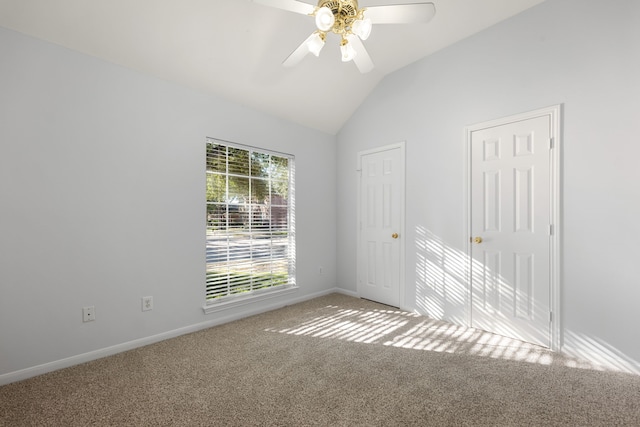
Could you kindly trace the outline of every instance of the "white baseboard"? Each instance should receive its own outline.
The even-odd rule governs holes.
[[[564,331],[564,343],[561,352],[569,356],[577,358],[591,364],[590,368],[592,369],[623,372],[638,375],[640,375],[640,361],[636,360],[604,341],[596,338],[570,331]]]
[[[335,288],[333,291],[333,292],[338,293],[349,296],[357,298],[359,298],[359,296],[357,292],[344,289],[340,288]]]
[[[273,301],[267,304],[262,304],[258,307],[246,307],[241,311],[219,317],[215,319],[161,333],[85,353],[0,375],[0,386],[34,377],[40,375],[98,359],[183,335],[262,313],[333,293],[342,293],[346,295],[357,296],[338,288],[333,288],[293,298],[288,298],[283,300]]]

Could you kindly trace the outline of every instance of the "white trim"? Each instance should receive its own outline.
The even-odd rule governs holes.
[[[471,217],[470,213],[471,205],[471,188],[470,184],[471,174],[471,148],[470,144],[471,140],[471,131],[468,126],[464,131],[464,159],[463,182],[463,225],[464,229],[462,234],[464,239],[462,246],[465,250],[466,260],[464,273],[463,277],[466,277],[467,291],[465,295],[466,319],[466,326],[471,328],[472,322],[472,291],[471,287],[472,281],[472,272],[471,265],[472,261],[471,254]]]
[[[357,236],[356,249],[356,264],[357,294],[360,295],[360,278],[362,274],[359,263],[361,228],[360,224],[361,212],[360,202],[361,198],[361,183],[360,174],[362,170],[362,158],[367,155],[396,149],[400,149],[401,168],[402,170],[400,198],[401,213],[400,218],[399,232],[401,237],[406,236],[405,227],[406,203],[406,141],[400,141],[400,142],[358,152],[357,155],[357,166],[356,171],[358,172],[357,195],[356,232]],[[409,311],[411,310],[405,300],[406,275],[405,262],[406,240],[403,237],[400,245],[399,264],[399,278],[400,282],[399,287],[399,308]]]
[[[355,291],[348,290],[340,288],[336,288],[335,291],[337,293],[356,298],[359,298],[359,294]]]
[[[223,298],[220,302],[214,300],[205,304],[202,308],[205,314],[209,314],[216,313],[230,309],[239,307],[294,293],[300,288],[296,286],[290,286],[280,289],[268,289],[255,291],[249,295],[228,296]]]
[[[471,326],[472,305],[471,274],[471,248],[470,244],[471,232],[471,218],[470,214],[471,202],[470,170],[471,166],[471,138],[472,132],[524,120],[545,116],[550,118],[553,147],[550,152],[550,174],[551,186],[550,190],[551,208],[550,216],[553,224],[553,233],[550,237],[550,308],[553,314],[553,320],[551,321],[549,342],[551,350],[560,351],[562,347],[561,324],[561,273],[562,267],[561,244],[562,229],[561,216],[561,199],[562,195],[561,178],[561,172],[562,138],[561,140],[562,105],[558,104],[544,108],[472,125],[465,127],[464,146],[464,234],[465,241],[463,245],[466,249],[467,261],[466,273],[468,286],[467,293],[467,325]]]
[[[207,141],[218,142],[224,145],[245,150],[260,151],[269,154],[285,157],[296,158],[293,154],[271,150],[271,149],[262,148],[257,146],[246,144],[228,141],[223,139],[211,137],[206,137]]]
[[[272,302],[267,305],[263,305],[239,312],[233,312],[215,319],[180,328],[100,349],[16,371],[0,375],[0,386],[19,381],[65,368],[88,362],[162,341],[201,330],[217,326],[247,317],[259,314],[334,293],[346,293],[343,289],[331,288],[314,293]]]
[[[362,164],[362,157],[366,155],[373,154],[385,151],[393,150],[398,148],[401,149],[401,153],[404,153],[405,149],[406,141],[400,141],[400,142],[379,147],[367,150],[359,151],[357,155],[358,156],[357,161],[357,171],[361,170]],[[404,156],[401,160],[405,160]]]
[[[553,315],[553,320],[551,324],[551,350],[556,351],[562,350],[562,344],[561,275],[563,264],[561,245],[563,228],[561,211],[562,201],[562,132],[563,106],[559,104],[548,108],[551,121],[552,145],[550,158],[552,175],[551,180],[551,217],[553,225],[553,234],[550,241],[551,291],[550,304]]]

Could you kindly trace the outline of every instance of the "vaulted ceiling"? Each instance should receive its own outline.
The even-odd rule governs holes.
[[[318,58],[309,55],[295,68],[284,68],[281,63],[315,28],[313,18],[243,0],[0,0],[0,25],[107,61],[227,99],[302,125],[335,134],[385,75],[544,1],[540,0],[434,0],[437,14],[429,24],[376,25],[365,45],[375,65],[375,70],[362,75],[352,63],[341,63],[337,38],[328,37],[326,45]],[[360,0],[360,7],[394,4],[417,3],[421,0]],[[314,4],[313,0],[302,0]]]

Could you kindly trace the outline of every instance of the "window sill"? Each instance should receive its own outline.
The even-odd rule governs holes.
[[[297,286],[289,286],[281,288],[257,291],[248,295],[242,295],[227,297],[220,301],[207,302],[202,308],[205,314],[210,314],[262,301],[294,293],[299,289]]]

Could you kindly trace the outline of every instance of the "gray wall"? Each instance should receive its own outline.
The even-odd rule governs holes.
[[[632,133],[640,117],[640,5],[638,1],[549,0],[541,5],[399,71],[385,79],[338,135],[337,150],[335,138],[290,123],[0,28],[0,336],[0,384],[327,292],[338,286],[346,292],[355,292],[356,153],[361,150],[407,140],[407,289],[405,307],[462,324],[467,317],[464,305],[450,296],[466,287],[453,273],[464,252],[463,195],[463,129],[467,125],[559,103],[564,105],[562,325],[565,351],[626,370],[640,370],[640,343],[634,336],[640,317],[634,303],[640,299],[637,273],[640,207],[640,169],[636,165],[640,151]],[[202,313],[204,270],[204,204],[203,155],[206,135],[297,155],[297,277],[301,289],[294,295],[207,316]],[[427,242],[446,251],[443,263],[425,262],[429,255],[418,250]],[[96,305],[96,322],[81,322],[81,306]],[[140,296],[154,295],[155,310],[141,313]],[[443,277],[439,284],[431,281],[420,271],[429,268]]]
[[[465,255],[463,214],[464,126],[562,103],[564,112],[562,198],[563,242],[562,302],[563,350],[615,368],[640,372],[640,340],[636,339],[640,313],[636,306],[640,298],[639,258],[640,219],[640,145],[636,136],[640,113],[640,3],[636,0],[597,1],[593,0],[551,0],[388,76],[361,106],[338,136],[338,284],[346,290],[356,292],[356,234],[353,226],[356,218],[356,152],[404,140],[407,144],[406,263],[406,297],[404,307],[464,325],[468,318],[464,301],[467,286],[455,272]],[[420,248],[440,248],[442,260]]]
[[[335,200],[336,194],[335,137],[287,123],[269,116],[0,28],[0,283],[0,384],[236,318],[324,293],[335,288]],[[203,315],[204,291],[204,144],[207,136],[294,154],[296,158],[297,258],[297,280],[300,290],[292,295],[211,315]],[[97,321],[82,323],[81,307],[95,305]],[[154,296],[154,311],[142,313],[140,297]]]

